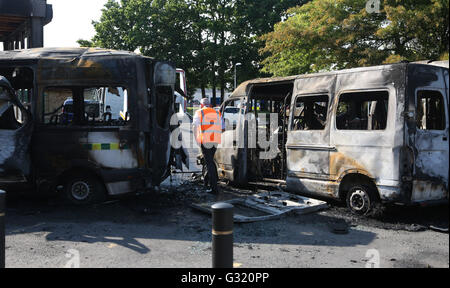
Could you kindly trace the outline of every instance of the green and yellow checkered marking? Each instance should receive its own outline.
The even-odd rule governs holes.
[[[90,151],[94,151],[111,150],[127,150],[129,149],[128,145],[124,145],[122,149],[120,149],[120,147],[119,143],[91,143],[87,144],[83,144],[83,148]]]

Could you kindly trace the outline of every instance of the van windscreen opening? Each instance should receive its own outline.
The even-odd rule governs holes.
[[[25,118],[21,109],[10,100],[10,96],[8,91],[2,87],[0,87],[0,130],[16,130],[22,127],[26,119]]]

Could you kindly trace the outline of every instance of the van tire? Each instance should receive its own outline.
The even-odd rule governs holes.
[[[353,214],[362,215],[368,215],[372,213],[375,209],[375,207],[379,207],[380,203],[379,197],[377,197],[376,191],[368,185],[358,184],[356,185],[352,185],[348,191],[346,195],[346,202],[349,209]]]
[[[68,178],[64,186],[64,190],[66,199],[71,203],[77,205],[87,205],[100,202],[106,200],[106,192],[103,183],[96,177],[90,175],[84,174],[77,174]]]

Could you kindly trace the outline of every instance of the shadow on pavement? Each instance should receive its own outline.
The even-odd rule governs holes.
[[[69,205],[57,198],[46,198],[24,197],[8,199],[7,205],[6,228],[7,236],[23,234],[35,234],[41,237],[45,237],[46,241],[62,241],[91,243],[109,243],[121,246],[142,254],[149,253],[151,248],[147,246],[148,240],[171,240],[201,242],[211,242],[211,220],[209,215],[194,211],[182,197],[170,196],[162,194],[147,195],[128,198],[86,207],[78,207]],[[330,224],[335,223],[340,220],[334,217],[315,214],[299,216],[289,215],[277,220],[234,225],[235,243],[306,245],[324,245],[345,246],[368,245],[375,237],[375,233],[357,230],[350,227],[348,235],[336,235],[330,229]],[[308,217],[310,221],[298,221],[299,217],[303,218]]]
[[[211,242],[211,216],[195,211],[189,207],[190,203],[209,200],[213,197],[192,186],[184,188],[190,192],[175,190],[129,197],[96,205],[81,207],[69,205],[59,198],[22,196],[7,198],[6,235],[33,234],[41,235],[48,241],[62,241],[91,243],[108,243],[121,246],[141,254],[150,253],[150,248],[147,243],[152,240],[171,240],[201,242]],[[448,220],[448,208],[422,208],[416,207],[391,209],[385,221],[353,217],[342,207],[334,206],[330,209],[322,212],[298,216],[288,215],[280,219],[246,224],[235,224],[234,235],[236,245],[248,243],[257,244],[276,244],[351,247],[370,244],[375,238],[377,234],[355,227],[359,225],[376,226],[380,228],[396,229],[396,225],[412,223],[423,218],[427,221],[436,221],[446,215]],[[389,224],[393,227],[383,227]]]

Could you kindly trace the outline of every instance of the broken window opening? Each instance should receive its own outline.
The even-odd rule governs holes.
[[[45,89],[43,99],[44,107],[42,123],[47,124],[55,124],[53,125],[62,124],[68,124],[73,121],[74,113],[72,112],[67,112],[71,114],[64,115],[64,104],[66,100],[73,99],[73,93],[71,89],[58,87],[54,87]]]
[[[7,78],[11,85],[14,90],[17,91],[20,89],[32,89],[34,86],[34,73],[32,69],[27,67],[14,66],[16,67],[0,67],[0,73],[3,77]]]
[[[444,100],[442,95],[439,91],[427,90],[421,90],[417,92],[417,119],[416,117],[417,128],[421,130],[445,130],[446,126],[445,107]]]
[[[340,95],[336,116],[336,128],[339,130],[385,130],[387,125],[389,91],[371,91],[369,92],[364,92],[344,93]]]
[[[295,102],[292,121],[292,131],[307,130],[324,130],[327,122],[328,104],[329,102],[328,95],[321,95],[317,96],[298,97]]]
[[[10,101],[11,97],[10,92],[6,89],[0,86],[0,130],[17,130],[23,126],[26,120],[25,115],[23,115],[21,108],[16,105]]]
[[[54,125],[71,126],[75,125],[86,126],[123,126],[128,124],[131,117],[128,111],[128,93],[126,88],[120,87],[109,86],[107,87],[89,87],[85,88],[77,87],[50,87],[45,89],[44,94],[44,104],[43,123],[49,125]]]
[[[33,93],[34,81],[34,74],[32,69],[28,67],[22,67],[19,66],[15,67],[0,67],[0,74],[8,80],[16,93],[18,99],[25,108],[29,111],[31,111],[31,101]],[[25,117],[21,110],[16,106],[15,111],[17,120],[21,123],[25,122]]]
[[[88,125],[101,126],[124,126],[131,120],[131,116],[129,112],[129,103],[128,90],[123,87],[118,87],[111,86],[107,87],[92,87],[83,89],[84,111],[84,117],[88,124]]]

